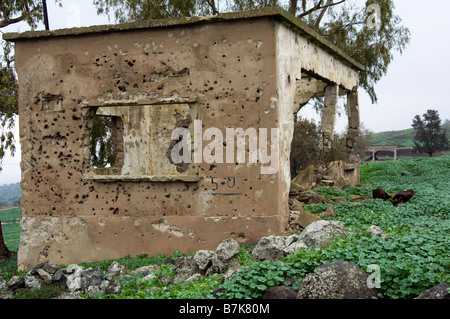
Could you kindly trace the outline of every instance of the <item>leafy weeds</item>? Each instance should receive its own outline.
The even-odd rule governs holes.
[[[335,238],[327,248],[310,248],[305,251],[299,251],[279,261],[255,262],[251,257],[251,251],[254,245],[242,246],[239,253],[239,263],[242,269],[228,280],[223,281],[223,275],[204,276],[198,281],[181,282],[177,284],[169,283],[164,279],[173,278],[173,264],[166,262],[168,258],[175,259],[182,255],[178,252],[172,255],[151,257],[144,255],[123,258],[116,260],[127,268],[127,272],[119,278],[114,279],[121,281],[122,295],[102,295],[97,298],[140,299],[150,298],[154,299],[183,298],[190,299],[213,298],[213,290],[221,288],[215,295],[221,298],[260,298],[268,288],[281,285],[291,285],[295,290],[303,278],[322,264],[342,260],[354,263],[365,270],[371,265],[378,265],[380,270],[380,280],[379,297],[391,299],[410,299],[420,295],[424,291],[443,282],[450,283],[450,155],[434,158],[414,158],[399,162],[386,162],[365,164],[361,166],[361,183],[373,185],[365,188],[348,187],[340,191],[330,187],[319,187],[315,190],[320,194],[329,198],[343,196],[347,200],[333,205],[336,216],[330,219],[342,221],[350,232],[345,236]],[[368,199],[356,204],[350,201],[352,195],[368,196],[376,188],[382,188],[390,193],[412,189],[416,192],[409,202],[395,207],[390,202],[377,199]],[[130,275],[134,269],[153,264],[162,265],[150,279],[143,280],[144,275]],[[372,236],[365,231],[372,225],[380,226],[389,238]],[[100,267],[105,272],[113,260],[84,264],[83,267]],[[307,210],[313,213],[319,213],[325,210],[329,204],[306,205]],[[0,265],[4,276],[10,277],[14,272],[10,263],[2,261]],[[50,297],[53,293],[51,289],[47,293]]]

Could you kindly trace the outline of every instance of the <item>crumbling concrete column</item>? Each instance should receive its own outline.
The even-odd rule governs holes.
[[[325,88],[325,93],[324,104],[322,112],[321,123],[322,135],[322,139],[319,146],[321,150],[329,150],[331,147],[331,142],[333,138],[335,121],[337,109],[338,99],[338,85],[330,85]]]
[[[357,89],[353,89],[352,91],[347,94],[347,102],[348,124],[348,130],[346,138],[346,150],[349,163],[354,163],[359,162],[359,158],[357,154],[355,154],[354,150],[357,140],[359,134],[360,120],[359,107],[358,94]]]

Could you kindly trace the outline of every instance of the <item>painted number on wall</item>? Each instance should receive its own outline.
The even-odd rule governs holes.
[[[213,186],[212,193],[214,195],[241,195],[241,193],[239,193],[233,192],[233,190],[236,186],[236,178],[232,176],[228,176],[225,178],[221,178],[213,177],[211,178],[211,182]]]

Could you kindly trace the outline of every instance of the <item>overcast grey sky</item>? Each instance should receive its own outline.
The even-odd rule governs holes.
[[[450,1],[446,0],[395,0],[396,12],[403,20],[403,24],[411,30],[411,41],[402,55],[396,54],[394,60],[389,67],[388,73],[376,84],[376,90],[378,97],[378,104],[372,104],[367,94],[360,88],[360,103],[361,121],[365,127],[375,132],[406,129],[411,128],[412,118],[417,114],[424,114],[428,108],[438,110],[442,120],[450,119],[450,90],[447,79],[450,72],[450,43],[449,39],[450,21],[448,17],[450,10]],[[55,7],[52,0],[48,0],[51,30],[77,26],[84,26],[113,23],[104,15],[98,16],[91,0],[62,0],[63,8]],[[20,182],[20,149],[18,141],[18,135],[16,133],[18,150],[14,158],[8,156],[3,159],[3,170],[0,174],[0,185]],[[28,27],[24,24],[10,26],[6,32],[28,31]],[[346,128],[346,116],[337,119],[336,131],[341,132]],[[309,118],[318,119],[310,107],[300,113]],[[42,24],[38,29],[44,29]]]

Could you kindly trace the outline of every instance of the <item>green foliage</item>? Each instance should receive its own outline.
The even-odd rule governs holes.
[[[349,235],[334,239],[329,247],[321,249],[310,248],[305,251],[299,251],[286,257],[284,261],[255,263],[246,266],[237,276],[221,285],[226,289],[221,298],[258,298],[262,296],[265,288],[282,283],[285,279],[293,277],[298,278],[297,283],[322,264],[342,260],[354,263],[366,271],[369,265],[375,264],[379,266],[381,271],[381,278],[380,298],[394,299],[399,298],[409,299],[417,296],[427,289],[444,282],[450,283],[450,208],[448,193],[450,189],[450,155],[436,158],[419,158],[398,162],[384,162],[361,166],[361,177],[363,181],[391,192],[412,188],[417,192],[409,202],[395,207],[390,202],[377,199],[370,199],[360,203],[345,202],[333,205],[337,216],[331,219],[342,221],[350,232]],[[320,187],[317,191],[326,197],[347,196],[357,190],[352,188],[336,191],[326,187]],[[371,225],[378,225],[388,234],[389,238],[373,237],[365,231]],[[316,213],[325,209],[327,204],[319,205],[305,205],[306,209]],[[364,196],[373,189],[365,188],[361,190]]]
[[[2,224],[2,229],[4,240],[6,245],[10,251],[17,252],[19,247],[20,233],[20,227],[19,223],[21,215],[21,208],[14,208],[7,210],[0,210],[0,220]]]
[[[213,298],[212,293],[213,289],[217,287],[221,281],[221,276],[216,274],[211,276],[203,277],[197,281],[187,281],[175,284],[168,284],[167,279],[173,280],[174,275],[173,270],[173,264],[162,264],[159,270],[152,272],[154,276],[148,280],[144,280],[144,275],[138,274],[131,277],[127,275],[114,279],[119,280],[124,279],[121,285],[122,289],[122,293],[118,295],[100,295],[96,297],[99,299],[196,299]]]
[[[409,42],[410,32],[406,27],[402,26],[400,17],[395,15],[395,11],[394,1],[390,0],[367,0],[364,7],[360,6],[354,1],[348,1],[339,7],[333,7],[328,9],[329,14],[327,20],[322,28],[320,28],[320,33],[359,62],[366,66],[366,71],[360,73],[361,86],[365,89],[374,103],[377,99],[374,88],[376,83],[387,73],[389,64],[393,61],[393,52],[398,50],[401,54]],[[381,9],[379,17],[381,19],[380,28],[370,28],[366,22],[368,16],[365,9],[370,5],[376,3]]]
[[[418,114],[414,117],[412,125],[415,131],[413,152],[417,152],[421,154],[425,153],[429,154],[430,157],[436,152],[450,149],[450,143],[446,134],[446,131],[441,129],[441,120],[439,116],[438,111],[434,110],[427,110],[427,113],[423,114],[423,121]]]
[[[15,123],[15,117],[18,113],[18,104],[17,100],[18,88],[17,80],[13,66],[13,58],[11,57],[12,45],[9,43],[4,43],[3,48],[3,54],[2,61],[0,61],[0,141],[0,161],[5,155],[8,149],[13,156],[15,152],[15,141],[13,131]]]
[[[15,153],[15,140],[13,130],[18,114],[18,104],[17,100],[18,86],[16,75],[14,69],[14,59],[13,55],[12,44],[7,42],[2,42],[3,55],[0,55],[0,148],[0,171],[1,169],[1,161],[8,150],[13,157]],[[0,30],[5,27],[23,21],[27,23],[32,29],[36,28],[38,22],[43,19],[42,0],[16,0],[14,1],[2,1],[0,7]],[[54,0],[61,5],[60,0]]]
[[[5,206],[13,206],[18,203],[21,197],[21,192],[20,183],[14,183],[16,184],[1,185],[0,188],[0,207]]]
[[[14,1],[3,1],[0,7],[0,28],[22,21],[27,22],[32,28],[36,27],[38,22],[43,19],[42,0],[16,0]],[[61,1],[57,0],[56,3]]]
[[[169,256],[161,255],[151,257],[146,254],[141,254],[135,257],[128,256],[117,259],[106,260],[98,262],[86,263],[81,264],[82,267],[87,268],[92,268],[99,267],[103,271],[107,271],[108,267],[115,261],[116,261],[123,266],[125,266],[127,270],[131,271],[144,266],[162,264],[169,258],[175,259],[183,255],[178,251]]]
[[[17,271],[17,255],[15,255],[8,259],[6,259],[0,260],[0,269],[1,275],[0,275],[4,280],[9,281],[12,277],[20,274],[21,273]]]
[[[415,130],[412,128],[409,129],[393,131],[390,131],[375,133],[372,134],[372,145],[397,145],[398,148],[414,148],[414,142]],[[446,123],[441,125],[441,129],[446,131],[450,135],[450,123]]]
[[[450,200],[448,195],[450,188],[450,155],[433,158],[415,158],[399,162],[387,162],[373,163],[361,166],[361,178],[364,183],[372,184],[374,188],[380,187],[391,193],[412,188],[416,192],[409,202],[395,207],[390,202],[379,199],[369,199],[357,204],[348,201],[332,204],[337,215],[331,219],[342,221],[349,231],[348,235],[333,239],[330,246],[323,248],[310,248],[305,251],[299,251],[279,261],[256,262],[250,257],[254,245],[240,247],[239,260],[242,270],[223,283],[223,275],[204,276],[198,281],[192,281],[175,284],[165,282],[165,277],[173,278],[173,265],[166,262],[167,258],[175,259],[182,255],[178,252],[170,256],[161,256],[151,257],[143,254],[133,258],[129,256],[116,260],[126,267],[126,272],[115,280],[122,280],[122,293],[118,295],[104,295],[97,298],[110,299],[181,298],[192,299],[213,298],[213,290],[221,287],[220,298],[260,298],[268,288],[281,285],[292,285],[295,290],[303,278],[323,264],[339,260],[343,260],[354,263],[367,273],[368,265],[378,265],[380,269],[380,279],[379,298],[394,299],[400,298],[407,299],[415,298],[426,290],[443,282],[450,283]],[[329,187],[319,187],[316,191],[327,197],[359,195],[368,195],[373,188],[346,188],[342,190],[335,190]],[[154,278],[142,282],[143,275],[131,275],[132,271],[139,267],[153,264],[161,265],[159,270],[153,272]],[[0,262],[3,278],[8,279],[14,276],[17,259],[13,258]],[[365,231],[372,225],[380,226],[389,238],[372,236]],[[82,267],[99,267],[105,272],[113,260],[83,264]],[[317,212],[324,210],[329,204],[305,205],[306,209]],[[4,215],[8,219],[13,219],[17,211]]]
[[[195,14],[196,10],[203,8],[200,3],[203,1],[189,0],[148,0],[144,1],[138,0],[129,0],[125,1],[117,0],[95,0],[93,4],[97,6],[99,14],[104,13],[108,14],[113,7],[116,21],[123,23],[123,22],[134,21],[142,21],[156,19],[161,19],[175,17],[191,16]]]
[[[51,284],[49,285],[44,285],[39,289],[25,289],[14,295],[14,299],[51,299],[58,296],[62,293],[67,291],[67,287],[64,285],[55,284]]]
[[[93,120],[93,124],[91,129],[90,140],[90,153],[91,167],[96,168],[101,168],[110,167],[114,165],[116,157],[115,146],[112,140],[113,121],[112,117],[104,116],[98,116],[96,115]]]
[[[247,298],[249,299],[261,297],[269,288],[281,285],[286,278],[290,278],[296,276],[298,272],[287,263],[279,262],[273,262],[266,261],[262,262],[256,262],[246,267],[232,278],[220,286],[225,289],[224,293],[219,294],[222,298],[231,299],[238,299]]]
[[[319,128],[314,122],[306,119],[299,119],[294,125],[293,140],[291,146],[290,162],[291,170],[291,176],[296,176],[299,172],[310,164],[314,164],[318,161],[319,153],[317,147],[319,140]]]

